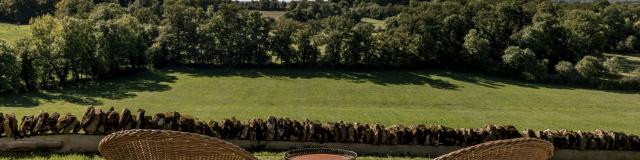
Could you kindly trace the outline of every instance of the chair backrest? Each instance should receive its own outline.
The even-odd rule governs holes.
[[[116,132],[104,137],[100,142],[98,149],[102,156],[109,160],[163,160],[186,159],[227,160],[258,160],[252,154],[230,143],[215,138],[192,133],[164,130],[157,130],[135,129]]]
[[[435,160],[511,160],[547,160],[552,157],[554,149],[553,144],[543,140],[535,138],[515,138],[517,139],[500,140],[487,142],[465,148],[443,155],[434,159]]]

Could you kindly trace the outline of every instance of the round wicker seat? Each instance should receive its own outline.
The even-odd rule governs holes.
[[[136,129],[132,130],[120,131],[109,135],[101,140],[98,149],[102,156],[110,160],[147,160],[151,159],[158,160],[191,159],[214,160],[258,160],[252,154],[230,143],[215,138],[192,133],[163,130],[152,130]]]
[[[446,154],[436,158],[433,160],[547,160],[551,158],[555,147],[549,142],[535,138],[517,138],[515,139],[501,140],[482,143],[480,144],[465,148]]]
[[[301,159],[308,160],[352,160],[356,159],[357,155],[357,153],[352,151],[339,149],[323,148],[303,148],[301,149],[297,149],[289,151],[285,153],[285,160],[297,160]]]

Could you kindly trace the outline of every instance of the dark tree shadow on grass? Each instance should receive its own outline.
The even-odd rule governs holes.
[[[355,71],[333,70],[301,69],[288,69],[272,68],[264,69],[230,68],[200,69],[186,68],[177,68],[168,72],[188,73],[190,76],[201,77],[230,77],[237,76],[251,78],[267,77],[276,78],[306,79],[315,78],[323,78],[339,80],[347,80],[356,83],[362,83],[369,82],[380,85],[429,85],[434,88],[452,90],[456,90],[460,87],[456,85],[444,80],[432,78],[430,75],[424,72],[400,71]]]
[[[362,83],[369,82],[380,85],[428,85],[436,89],[459,90],[460,86],[439,78],[434,78],[431,76],[436,76],[450,78],[454,80],[473,84],[493,89],[499,89],[511,85],[525,88],[538,89],[544,88],[573,90],[581,87],[553,84],[535,83],[489,76],[473,73],[452,72],[444,71],[372,71],[352,71],[324,69],[294,69],[272,68],[268,67],[264,68],[239,68],[229,67],[209,68],[205,69],[180,67],[167,71],[187,74],[196,77],[232,77],[236,76],[250,78],[268,77],[273,78],[285,78],[298,79],[323,78],[341,80],[347,80],[356,83]]]
[[[437,72],[439,73],[434,73],[434,75],[442,76],[444,77],[448,77],[452,79],[469,83],[471,83],[485,87],[490,88],[496,89],[502,87],[504,87],[503,81],[484,77],[481,77],[477,75],[468,73],[455,74],[450,72]]]
[[[63,101],[80,105],[100,105],[104,103],[99,98],[115,100],[118,99],[131,98],[136,96],[135,92],[143,92],[141,91],[153,92],[166,91],[172,89],[166,84],[161,83],[175,83],[176,77],[170,76],[160,72],[147,71],[133,75],[127,75],[120,78],[90,82],[84,82],[68,86],[63,89],[50,90],[38,92],[34,92],[14,95],[5,95],[0,98],[0,106],[13,107],[31,107],[38,106],[41,101],[49,102],[54,101]]]

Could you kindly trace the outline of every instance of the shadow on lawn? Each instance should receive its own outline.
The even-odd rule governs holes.
[[[41,101],[64,101],[80,105],[101,105],[103,102],[98,98],[109,99],[118,99],[131,98],[136,96],[135,92],[147,91],[152,92],[165,91],[171,89],[167,84],[161,84],[164,83],[171,83],[175,81],[176,77],[170,76],[160,72],[148,71],[134,75],[126,76],[119,78],[94,82],[79,83],[71,87],[58,90],[50,90],[46,91],[4,96],[0,97],[0,106],[15,107],[31,107],[38,106]]]
[[[446,77],[458,81],[470,83],[489,88],[496,89],[511,85],[527,88],[538,89],[542,88],[563,89],[567,89],[571,90],[575,87],[546,84],[528,83],[515,80],[496,78],[470,73],[455,73],[443,71],[350,71],[328,70],[304,69],[292,69],[270,68],[264,69],[242,68],[226,68],[221,68],[210,69],[186,68],[176,68],[167,72],[176,72],[188,74],[197,77],[226,77],[237,76],[251,78],[267,77],[276,78],[301,78],[305,79],[314,78],[323,78],[341,80],[348,80],[357,83],[370,82],[381,85],[429,85],[434,88],[452,90],[459,90],[460,86],[445,80],[434,78],[432,76]]]
[[[456,90],[460,87],[456,85],[444,80],[432,78],[429,74],[422,72],[400,71],[396,72],[392,71],[348,71],[326,70],[316,70],[310,69],[306,70],[286,69],[244,69],[232,68],[210,69],[201,69],[179,68],[169,72],[177,72],[189,74],[192,76],[201,77],[224,77],[237,76],[251,78],[265,77],[282,78],[290,78],[294,79],[299,78],[303,79],[318,78],[323,78],[341,80],[348,80],[352,82],[359,83],[369,82],[381,85],[429,85],[434,88],[452,90]]]

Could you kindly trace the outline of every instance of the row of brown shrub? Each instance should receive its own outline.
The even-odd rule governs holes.
[[[621,132],[614,132],[599,130],[589,132],[581,131],[555,130],[534,131],[529,129],[520,132],[513,126],[488,125],[482,128],[451,128],[440,125],[416,125],[412,126],[394,125],[386,127],[380,124],[370,124],[339,122],[321,122],[308,120],[300,121],[284,118],[269,117],[268,119],[253,119],[243,122],[233,118],[216,121],[211,120],[207,122],[175,112],[159,113],[148,115],[141,109],[134,113],[127,109],[117,112],[112,108],[106,111],[89,106],[81,120],[69,113],[62,115],[55,113],[50,114],[42,110],[37,116],[29,115],[23,116],[19,125],[15,114],[0,114],[0,134],[8,137],[19,138],[30,136],[54,134],[77,134],[106,135],[120,130],[137,129],[157,129],[172,130],[196,133],[228,140],[279,141],[354,143],[362,143],[378,145],[397,145],[468,146],[494,140],[522,137],[535,137],[544,139],[553,143],[556,148],[561,149],[596,150],[640,150],[640,139],[635,135],[627,135]]]

